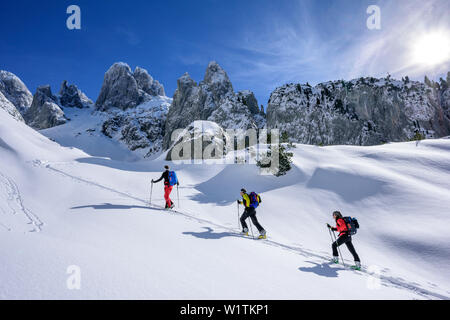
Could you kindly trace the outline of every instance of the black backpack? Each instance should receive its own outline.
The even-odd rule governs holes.
[[[355,235],[357,232],[358,227],[359,229],[359,224],[357,219],[356,218],[348,217],[343,217],[344,222],[345,221],[348,231],[349,235]]]

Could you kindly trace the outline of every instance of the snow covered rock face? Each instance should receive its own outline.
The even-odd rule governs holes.
[[[215,61],[209,63],[205,73],[204,80],[198,84],[186,73],[178,79],[177,86],[167,118],[166,129],[164,140],[164,149],[168,149],[173,141],[171,141],[172,132],[177,129],[189,127],[194,120],[201,120],[214,121],[224,129],[242,129],[257,128],[259,123],[261,126],[261,119],[256,120],[249,107],[240,100],[237,95],[233,90],[233,86],[226,73]]]
[[[102,133],[111,138],[123,143],[132,151],[140,150],[144,151],[144,156],[148,156],[155,153],[162,151],[162,142],[165,129],[166,118],[171,99],[164,97],[155,97],[155,98],[134,108],[123,111],[117,108],[108,110],[108,115],[109,119],[104,122],[102,126]]]
[[[140,68],[136,68],[135,73],[131,73],[131,69],[126,63],[116,63],[106,72],[100,94],[96,102],[97,109],[104,111],[114,107],[124,110],[135,107],[140,104],[151,99],[152,96],[164,94],[164,90],[161,84],[153,79],[146,70]]]
[[[227,153],[227,149],[230,144],[230,139],[226,133],[217,123],[210,121],[194,121],[179,133],[175,143],[170,148],[165,159],[169,161],[176,160],[209,159],[222,159]]]
[[[62,110],[58,104],[58,99],[52,94],[50,86],[40,86],[33,97],[33,101],[30,108],[27,111],[24,116],[24,118],[27,124],[32,127],[39,130],[49,128],[66,123],[67,119],[65,118]]]
[[[450,134],[450,119],[445,114],[443,107],[444,103],[438,99],[439,93],[435,90],[419,82],[405,81],[397,81],[389,79],[360,78],[349,82],[339,81],[321,83],[314,87],[308,85],[288,84],[278,88],[271,94],[267,110],[267,128],[276,128],[286,132],[291,140],[299,143],[323,145],[341,144],[362,145],[373,145],[393,141],[406,141],[412,138],[417,131],[429,137],[438,137]]]
[[[165,93],[163,85],[158,82],[159,81],[153,79],[146,70],[139,67],[136,67],[134,72],[133,75],[137,82],[138,88],[148,94],[152,96],[165,96]]]
[[[244,91],[239,91],[237,94],[238,100],[248,107],[249,111],[253,114],[259,114],[261,111],[258,105],[258,103],[252,91],[246,90],[242,90]]]
[[[7,99],[6,98],[0,90],[0,108],[3,109],[14,118],[18,121],[23,122],[25,121],[20,113],[12,103]]]
[[[16,107],[19,112],[23,115],[31,105],[33,98],[32,94],[21,80],[17,76],[10,72],[6,71],[0,70],[0,91],[4,96],[8,100]]]
[[[93,103],[86,95],[77,88],[74,84],[68,85],[67,81],[63,81],[60,91],[59,95],[59,99],[60,103],[63,107],[67,107],[86,108],[92,105]]]

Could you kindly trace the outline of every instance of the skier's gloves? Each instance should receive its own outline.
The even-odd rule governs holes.
[[[331,229],[333,227],[331,226],[330,226],[327,222],[327,227]]]
[[[237,202],[238,204],[242,204],[241,203],[238,199]]]

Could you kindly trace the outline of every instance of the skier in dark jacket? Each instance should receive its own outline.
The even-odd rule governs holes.
[[[173,202],[170,198],[170,194],[173,188],[174,187],[170,185],[169,180],[169,169],[170,169],[168,165],[164,165],[165,170],[157,181],[152,179],[152,183],[157,183],[164,179],[164,198],[166,202],[165,206],[166,210],[168,208],[172,209],[175,206]],[[178,178],[176,184],[178,187],[179,183]]]
[[[332,243],[332,247],[333,257],[332,262],[337,263],[339,262],[338,256],[339,258],[337,247],[345,243],[348,249],[353,256],[355,263],[354,268],[358,270],[361,268],[361,265],[359,257],[352,243],[352,239],[350,234],[349,234],[347,225],[343,218],[342,214],[338,211],[333,211],[333,217],[336,222],[336,227],[333,227],[328,224],[327,223],[327,227],[334,231],[338,231],[339,233],[338,239]]]
[[[243,234],[248,235],[248,227],[245,221],[246,219],[250,217],[253,223],[258,230],[260,234],[259,239],[265,239],[266,237],[266,232],[264,228],[260,225],[256,217],[256,212],[255,208],[251,202],[250,198],[245,189],[241,189],[240,196],[241,194],[242,200],[243,201],[237,200],[238,205],[239,204],[243,204],[245,208],[244,212],[241,217],[240,220],[241,223],[243,228]],[[258,196],[258,202],[262,202],[258,194]]]

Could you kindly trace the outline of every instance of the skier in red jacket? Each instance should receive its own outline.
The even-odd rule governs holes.
[[[163,179],[164,179],[164,198],[166,203],[165,207],[166,209],[170,208],[171,209],[175,206],[173,202],[170,198],[170,194],[173,188],[173,185],[170,185],[169,176],[169,169],[170,169],[168,165],[164,165],[165,170],[161,176],[158,180],[152,180],[152,183],[157,183]],[[177,178],[176,179],[176,184],[178,187],[179,183],[179,182]]]
[[[332,244],[333,257],[332,262],[337,263],[339,262],[338,256],[339,258],[337,247],[345,243],[348,249],[353,256],[355,263],[355,269],[359,270],[361,267],[360,259],[352,243],[351,235],[349,234],[347,225],[343,218],[342,214],[338,211],[333,211],[333,217],[336,222],[336,227],[333,227],[327,224],[328,228],[334,231],[338,231],[339,233],[338,239],[334,242]]]

